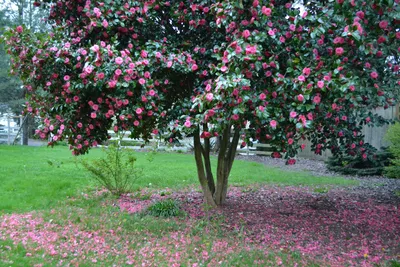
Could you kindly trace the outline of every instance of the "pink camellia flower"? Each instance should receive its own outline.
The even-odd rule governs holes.
[[[324,81],[318,81],[317,84],[318,87],[322,89],[324,86]]]
[[[214,116],[215,115],[215,111],[212,109],[208,111],[207,115],[210,117]]]
[[[222,72],[226,72],[228,70],[227,66],[223,65],[221,68],[221,70]]]
[[[271,16],[272,11],[271,8],[268,8],[264,6],[262,8],[262,13],[267,16]]]
[[[379,26],[381,29],[386,29],[388,26],[388,21],[384,20],[382,21],[380,21]]]
[[[194,64],[193,64],[191,68],[193,70],[191,71],[196,71],[198,69],[198,65]]]
[[[303,151],[306,147],[306,144],[302,143],[304,144],[301,144],[301,148]]]
[[[355,87],[356,86],[353,85],[349,86],[350,91],[355,91]]]
[[[335,50],[336,55],[340,56],[344,53],[344,49],[341,47],[337,47]]]
[[[144,85],[146,82],[144,78],[140,78],[139,80],[139,84]]]
[[[101,73],[99,73],[97,74],[97,78],[101,80],[104,79],[105,75],[102,71]]]
[[[154,90],[150,90],[149,93],[150,96],[154,96],[155,95],[155,91]]]
[[[213,100],[213,94],[211,93],[207,93],[206,96],[206,100],[210,102]]]
[[[107,20],[104,19],[102,23],[102,26],[105,28],[107,28],[109,24],[108,24]]]
[[[234,114],[233,116],[232,114],[232,120],[238,121],[237,120],[239,119],[239,115],[238,114]]]
[[[304,100],[304,96],[302,94],[298,94],[300,95],[297,95],[297,99],[299,102],[303,102]]]
[[[141,57],[143,58],[147,58],[148,54],[147,51],[143,50],[141,52]]]
[[[378,78],[378,73],[374,71],[370,74],[371,78],[376,79]]]
[[[173,63],[172,61],[168,61],[167,63],[167,67],[170,68],[172,67]]]
[[[116,69],[115,72],[116,75],[119,76],[123,73],[122,72],[121,69]]]
[[[307,76],[309,76],[311,72],[311,69],[309,68],[304,68],[303,70],[303,74]]]
[[[210,138],[211,137],[211,133],[209,132],[205,132],[207,131],[203,132],[204,137],[206,138]]]
[[[191,124],[190,120],[186,120],[184,124],[185,127],[190,128],[192,124]]]
[[[69,75],[65,75],[64,77],[64,81],[69,81],[70,80],[70,76]]]
[[[304,75],[300,75],[299,77],[298,75],[298,80],[302,82],[306,81],[305,80],[305,76]]]
[[[290,117],[293,118],[294,118],[298,115],[297,114],[295,111],[291,111],[290,113]]]
[[[257,45],[252,45],[254,46],[250,45],[247,45],[246,50],[246,55],[249,54],[255,54],[257,51]]]
[[[98,44],[94,45],[89,49],[92,51],[96,53],[99,52],[100,49],[98,45],[96,45]]]
[[[269,30],[268,33],[270,36],[274,36],[275,35],[275,31],[271,30]]]
[[[291,145],[293,144],[294,140],[291,138],[288,139],[288,144]]]
[[[280,158],[283,156],[278,152],[273,152],[271,156],[274,158]]]
[[[123,59],[121,57],[117,57],[115,60],[116,64],[121,65],[123,63]]]
[[[109,89],[110,88],[114,88],[116,86],[117,82],[118,81],[112,80],[108,82]]]
[[[379,44],[386,42],[386,38],[384,36],[380,36],[377,41]]]
[[[136,114],[140,115],[142,113],[142,109],[141,108],[137,108],[136,110]]]
[[[296,163],[296,159],[295,159],[291,158],[293,159],[288,159],[287,162],[288,165],[294,165]],[[283,264],[281,262],[283,261],[279,260],[281,261],[277,262],[278,265],[278,263]]]
[[[139,126],[139,124],[140,124],[138,120],[135,120],[133,124],[135,125],[133,126]]]
[[[19,33],[22,33],[23,32],[23,28],[21,25],[16,27],[16,31]]]
[[[275,129],[277,126],[277,122],[275,120],[271,120],[270,122],[270,126]]]
[[[249,30],[248,30],[244,30],[242,34],[242,35],[246,40],[251,34]]]
[[[97,116],[98,115],[94,112],[91,113],[91,118],[95,119]]]
[[[262,92],[259,96],[260,101],[261,100],[265,100],[266,99],[266,95],[263,93]]]
[[[321,100],[321,97],[319,95],[315,95],[317,96],[314,96],[313,101],[315,104],[319,104]]]
[[[363,11],[359,11],[355,14],[361,19],[364,19],[365,13]]]

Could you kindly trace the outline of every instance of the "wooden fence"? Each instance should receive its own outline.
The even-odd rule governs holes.
[[[9,145],[14,144],[17,140],[19,136],[19,141],[22,146],[22,144],[23,140],[21,132],[20,126],[11,126],[11,122],[15,121],[15,119],[19,119],[19,125],[23,125],[23,117],[21,116],[7,116],[7,125],[0,125],[0,144],[2,143],[6,143]]]
[[[137,150],[143,149],[148,150],[154,149],[160,151],[178,151],[187,152],[193,149],[194,146],[191,138],[186,138],[179,140],[179,144],[166,144],[165,141],[159,140],[155,138],[153,140],[150,144],[145,144],[144,139],[133,139],[129,138],[130,132],[128,131],[124,132],[120,137],[116,136],[115,132],[111,130],[107,132],[111,136],[110,141],[119,141],[121,146]],[[272,151],[270,145],[258,143],[254,143],[252,147],[246,146],[241,148],[239,144],[236,153],[242,155],[271,155]],[[127,142],[132,143],[128,145],[123,145]],[[257,149],[262,148],[262,151]]]

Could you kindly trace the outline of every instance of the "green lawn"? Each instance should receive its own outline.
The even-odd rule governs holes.
[[[0,146],[0,213],[21,212],[50,208],[70,197],[76,196],[88,190],[97,186],[86,171],[78,162],[83,158],[92,159],[104,156],[104,151],[100,149],[92,149],[88,155],[77,157],[72,156],[67,147],[60,146],[52,148],[40,147]],[[137,181],[136,187],[166,188],[178,189],[198,184],[194,159],[192,155],[183,154],[161,153],[156,154],[152,162],[146,153],[133,152],[137,158],[137,166],[143,170],[142,175]],[[266,183],[286,185],[305,185],[309,186],[332,185],[353,185],[358,182],[336,177],[316,177],[304,172],[290,172],[275,168],[270,168],[258,163],[242,161],[236,161],[231,173],[230,184],[239,185],[248,185],[258,183]],[[215,164],[215,157],[212,162]]]

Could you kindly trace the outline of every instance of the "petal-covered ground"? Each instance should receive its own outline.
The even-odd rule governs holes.
[[[217,212],[223,216],[223,225],[226,229],[236,233],[240,232],[245,235],[248,242],[256,245],[261,249],[271,249],[296,251],[335,266],[342,266],[346,264],[371,266],[393,258],[400,258],[400,224],[399,197],[383,203],[367,196],[357,191],[340,188],[323,189],[324,193],[315,193],[320,190],[303,187],[259,187],[247,189],[235,187],[230,189],[228,200]],[[202,197],[200,193],[176,193],[171,196],[183,202],[185,211],[193,218],[199,218],[206,216],[201,205]],[[120,201],[121,208],[128,210],[147,205],[148,201],[131,200],[123,197]],[[160,198],[155,194],[153,198]]]
[[[253,187],[232,187],[225,205],[215,211],[204,210],[201,193],[194,189],[187,189],[180,192],[162,191],[143,191],[134,195],[125,195],[118,199],[106,198],[101,203],[103,210],[93,214],[78,205],[69,210],[53,210],[50,214],[33,213],[4,215],[0,217],[0,255],[19,246],[23,247],[28,262],[40,262],[35,266],[43,266],[43,261],[60,266],[79,266],[83,264],[103,266],[110,264],[116,266],[127,265],[156,266],[161,262],[168,266],[250,266],[254,265],[269,266],[305,266],[312,262],[322,266],[372,266],[382,264],[391,259],[400,259],[400,213],[399,208],[400,198],[396,196],[386,201],[380,201],[349,188],[327,188],[319,189],[302,187],[255,186]],[[156,200],[172,198],[180,202],[186,216],[173,219],[164,219],[135,216]],[[242,261],[243,254],[249,258],[247,263]],[[271,251],[276,254],[271,257]]]

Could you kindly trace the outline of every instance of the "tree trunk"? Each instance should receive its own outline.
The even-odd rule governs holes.
[[[200,140],[199,129],[197,129],[197,130],[194,134],[194,151],[197,170],[198,176],[199,181],[202,188],[203,193],[204,197],[204,201],[207,206],[212,208],[216,207],[216,204],[213,198],[213,193],[210,188],[208,178],[207,180],[206,173],[204,167],[202,155],[202,150],[204,149],[201,144]]]
[[[29,131],[29,126],[30,120],[29,115],[28,115],[21,126],[22,127],[23,127],[22,135],[23,141],[23,145],[28,145]]]
[[[200,127],[194,134],[194,150],[195,158],[199,181],[202,188],[205,204],[210,207],[215,207],[224,203],[226,199],[229,175],[233,164],[240,135],[240,128],[235,128],[231,142],[231,124],[225,126],[226,127],[221,137],[220,149],[218,154],[217,173],[217,183],[215,184],[210,161],[210,140],[207,138],[204,139],[204,147],[201,143],[200,138]],[[203,125],[203,130],[208,131],[207,125]]]
[[[230,124],[224,131],[221,142],[221,146],[218,154],[217,177],[217,184],[216,191],[214,197],[216,204],[219,205],[223,204],[225,202],[227,193],[228,185],[228,180],[231,169],[233,165],[234,160],[240,135],[240,129],[235,127],[234,134],[231,142],[231,135],[231,129]]]

